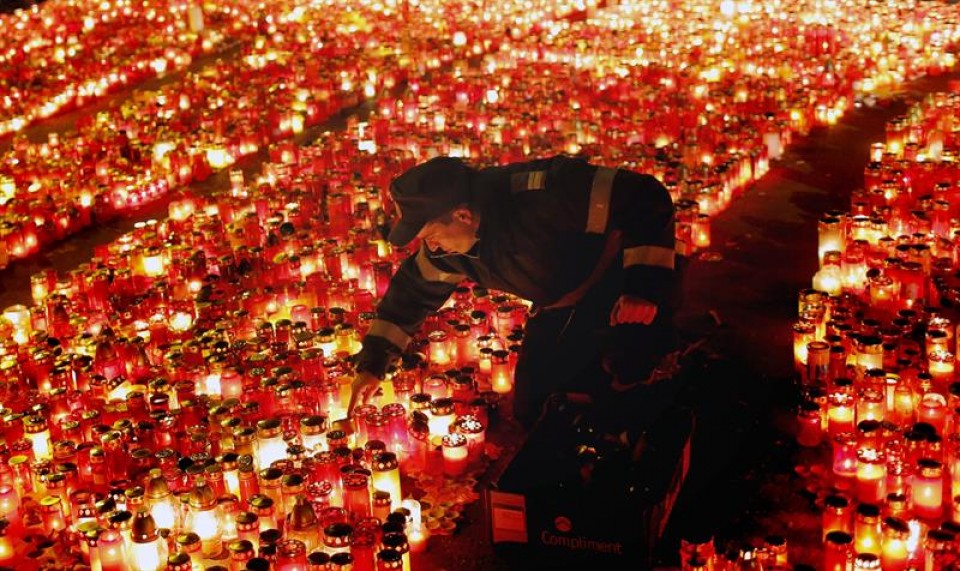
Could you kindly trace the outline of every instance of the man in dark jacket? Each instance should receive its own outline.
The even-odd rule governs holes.
[[[672,317],[678,287],[675,270],[674,209],[670,194],[656,178],[627,170],[593,166],[582,159],[560,156],[477,170],[457,158],[439,157],[414,167],[395,179],[390,190],[400,218],[388,237],[391,243],[401,247],[419,237],[420,249],[402,263],[383,298],[357,357],[357,374],[353,383],[350,409],[371,399],[391,362],[398,357],[427,316],[441,307],[461,281],[468,279],[486,288],[512,293],[533,303],[515,375],[514,409],[517,419],[529,426],[538,417],[544,398],[552,393],[573,390],[591,392],[590,381],[584,387],[583,372],[601,356],[614,377],[613,390],[620,390],[645,379],[660,358],[674,349]]]

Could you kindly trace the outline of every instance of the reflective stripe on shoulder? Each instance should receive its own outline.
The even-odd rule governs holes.
[[[660,246],[637,246],[624,249],[624,253],[623,264],[624,268],[639,265],[662,267],[670,269],[674,269],[675,265],[675,257],[676,253],[674,249]]]
[[[423,278],[428,281],[441,282],[456,284],[466,278],[463,274],[445,272],[436,267],[430,260],[425,247],[422,245],[416,257],[416,264]]]
[[[515,173],[511,175],[511,191],[514,193],[537,190],[542,190],[546,188],[546,171],[540,170],[536,171],[532,171]]]
[[[379,319],[374,319],[371,323],[367,335],[377,336],[385,339],[402,350],[406,348],[412,338],[397,325],[391,322]]]
[[[601,234],[605,233],[609,219],[610,203],[613,183],[617,170],[609,167],[598,167],[593,179],[590,195],[589,209],[585,232]]]

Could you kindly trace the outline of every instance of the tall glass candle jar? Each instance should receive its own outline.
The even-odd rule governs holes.
[[[797,414],[797,442],[800,446],[813,447],[819,446],[823,439],[823,415],[820,410],[820,404],[806,399],[800,406],[800,410]]]
[[[217,508],[217,499],[212,490],[205,482],[203,478],[199,476],[193,489],[189,494],[188,503],[188,510],[184,528],[198,535],[201,541],[201,549],[204,556],[211,557],[219,555],[222,548],[222,536],[221,523]]]
[[[881,541],[880,512],[877,506],[869,504],[861,504],[856,507],[854,526],[854,546],[856,553],[870,553],[878,555],[881,553]]]
[[[141,510],[134,517],[132,525],[132,540],[130,556],[131,567],[137,571],[162,571],[167,557],[167,548],[166,543],[160,540],[157,527],[151,515],[146,510]]]
[[[850,501],[842,495],[830,495],[825,498],[824,503],[824,508],[822,516],[822,529],[824,537],[832,531],[841,531],[847,533],[852,532],[851,523]]]
[[[943,435],[946,427],[948,409],[945,397],[937,392],[928,392],[921,397],[917,412],[918,421],[927,423],[934,427],[938,435]]]
[[[353,527],[346,523],[332,523],[324,527],[323,532],[323,540],[325,551],[332,556],[338,553],[349,553],[351,537],[353,531]]]
[[[943,510],[943,480],[942,463],[924,457],[917,462],[917,472],[914,477],[913,490],[913,497],[914,511],[918,518],[932,520],[941,517]]]
[[[884,519],[882,526],[883,532],[881,563],[882,569],[893,571],[905,571],[910,557],[909,545],[910,529],[906,522],[898,518],[889,517]]]
[[[885,459],[883,453],[873,448],[857,450],[857,482],[856,486],[857,500],[862,503],[879,504],[886,495],[885,488],[886,473],[885,466]]]
[[[836,486],[841,489],[846,489],[850,487],[854,484],[857,473],[857,453],[858,447],[855,435],[851,433],[842,433],[833,438],[833,472]]]
[[[852,564],[854,555],[853,546],[853,537],[847,533],[840,531],[833,531],[827,534],[824,544],[824,563],[823,567],[824,571],[850,571]]]
[[[371,513],[370,478],[365,472],[354,471],[342,476],[343,502],[344,508],[354,516],[358,518],[368,517]]]
[[[855,400],[853,396],[845,392],[835,391],[828,396],[828,406],[827,413],[829,434],[834,437],[842,433],[855,431]]]
[[[273,418],[258,422],[257,427],[257,454],[258,466],[262,469],[267,468],[275,461],[280,460],[285,458],[287,445],[283,438],[281,423],[279,419]]]
[[[389,452],[382,452],[375,455],[372,462],[373,476],[373,488],[390,494],[391,502],[391,508],[396,509],[400,504],[403,497],[402,494],[399,464],[396,454]]]
[[[305,545],[300,541],[293,539],[282,541],[278,544],[276,571],[307,571],[307,550]]]

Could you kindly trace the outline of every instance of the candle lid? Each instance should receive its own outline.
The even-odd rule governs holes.
[[[157,539],[158,535],[157,527],[154,519],[148,511],[140,509],[134,517],[132,525],[131,537],[134,543],[148,543]]]
[[[290,529],[299,531],[310,529],[316,526],[318,520],[315,512],[310,502],[303,495],[298,495],[294,505],[288,517],[288,524]]]
[[[902,519],[894,517],[888,517],[883,520],[883,527],[898,534],[909,534],[910,530],[909,525]]]
[[[930,478],[936,478],[941,476],[943,466],[941,462],[927,458],[922,458],[917,461],[917,464],[921,477]]]
[[[190,492],[188,498],[188,504],[192,509],[208,510],[214,508],[217,503],[216,495],[213,489],[207,485],[204,477],[198,477],[194,487]]]
[[[434,416],[441,416],[453,414],[455,404],[452,398],[440,398],[433,400],[430,404],[430,410]]]
[[[260,494],[255,494],[249,498],[248,503],[249,505],[259,511],[268,510],[274,506],[274,500],[268,496]]]
[[[837,530],[835,530],[826,534],[825,539],[827,543],[838,545],[847,545],[853,543],[853,537],[849,534],[845,532]]]
[[[409,551],[408,539],[404,533],[393,532],[389,533],[385,533],[382,538],[381,541],[385,548],[395,549],[402,554]]]
[[[228,543],[227,548],[231,553],[239,555],[241,554],[252,553],[254,549],[253,543],[245,539],[236,539],[238,540],[233,540]]]
[[[282,557],[289,558],[298,557],[306,554],[306,545],[301,541],[294,539],[288,539],[278,543],[278,554]]]
[[[259,542],[261,546],[274,545],[282,538],[282,533],[279,529],[271,528],[260,532],[259,537]]]
[[[305,435],[313,435],[322,434],[326,429],[327,418],[322,415],[311,415],[305,417],[300,420],[301,433]]]
[[[244,511],[237,514],[235,518],[236,523],[240,526],[251,526],[257,523],[259,519],[258,515],[252,512],[248,511]]]
[[[289,493],[293,488],[297,488],[303,485],[304,481],[304,477],[301,474],[293,473],[282,476],[281,483],[285,493]]]
[[[864,519],[874,519],[879,518],[880,514],[880,510],[878,506],[872,504],[860,503],[856,508],[856,512],[858,516]]]
[[[386,451],[387,452],[380,452],[375,455],[373,459],[373,467],[375,471],[389,471],[398,468],[399,464],[397,457],[395,453]]]
[[[402,559],[402,554],[394,549],[389,548],[381,550],[377,553],[377,559],[389,563],[399,563]]]
[[[403,404],[398,402],[394,402],[386,405],[381,409],[381,414],[382,414],[389,419],[395,417],[401,417],[405,416],[406,412],[405,408]]]
[[[169,556],[167,560],[167,567],[168,571],[190,571],[192,568],[191,557],[186,553],[180,552]]]
[[[283,475],[283,471],[278,468],[274,467],[270,467],[260,470],[258,474],[261,480],[268,484],[280,479]]]

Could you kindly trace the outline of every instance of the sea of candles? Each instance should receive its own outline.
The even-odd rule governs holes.
[[[227,40],[242,35],[251,35],[255,30],[251,3],[225,2],[210,4],[165,0],[151,0],[104,2],[97,0],[54,0],[1,16],[0,21],[4,34],[0,41],[0,86],[5,87],[0,102],[0,136],[19,131],[38,121],[64,111],[82,107],[122,88],[137,84],[147,79],[184,69],[195,57],[221,49]]]
[[[919,75],[951,68],[958,24],[947,7],[922,4],[902,12],[891,6],[839,2],[753,3],[662,3],[504,2],[495,7],[445,1],[358,3],[290,1],[235,8],[239,53],[152,93],[141,93],[40,144],[18,137],[0,164],[0,265],[84,226],[175,190],[167,219],[142,223],[69,273],[39,272],[31,282],[32,305],[7,307],[0,320],[0,426],[7,444],[0,457],[0,510],[7,514],[13,550],[25,531],[55,535],[102,569],[157,568],[154,563],[240,566],[255,555],[274,559],[278,569],[305,569],[316,561],[352,559],[357,568],[403,568],[429,535],[453,530],[459,508],[429,495],[412,500],[418,479],[461,481],[483,465],[486,429],[511,390],[527,303],[465,284],[427,323],[377,399],[344,424],[353,355],[403,251],[393,251],[382,237],[392,207],[383,191],[402,170],[436,154],[459,155],[480,166],[563,152],[655,174],[668,186],[678,205],[678,238],[692,251],[710,247],[709,220],[770,167],[795,135],[836,120],[857,101]],[[953,321],[941,314],[933,351],[888,349],[896,339],[884,326],[865,331],[851,322],[856,304],[872,304],[901,322],[897,333],[929,324],[927,297],[945,291],[944,242],[952,238],[948,185],[925,206],[938,241],[920,239],[926,219],[914,215],[927,162],[914,170],[903,161],[949,157],[954,147],[950,96],[890,127],[870,182],[850,213],[833,213],[821,232],[824,267],[833,267],[831,292],[804,295],[795,362],[816,396],[806,408],[802,444],[836,443],[831,472],[854,503],[832,542],[838,557],[884,556],[886,529],[902,548],[913,544],[881,524],[869,501],[902,493],[930,519],[951,511],[953,457],[934,455],[929,442],[953,429]],[[229,190],[199,197],[179,188],[262,148],[271,158],[254,180],[232,170]],[[292,136],[362,99],[372,99],[372,113],[301,148]],[[926,421],[899,451],[888,446],[890,417]],[[914,369],[892,377],[873,374],[907,355]],[[876,275],[880,247],[900,263]],[[785,559],[786,543],[770,540],[768,552]],[[902,465],[921,468],[909,489]],[[941,188],[935,174],[926,174],[931,193]],[[897,34],[896,49],[882,49],[890,34]],[[863,429],[865,419],[883,426],[883,431]]]
[[[805,474],[826,473],[830,476],[811,484],[829,496],[822,503],[823,562],[803,561],[818,568],[940,569],[955,557],[960,501],[960,435],[960,380],[956,375],[958,263],[956,222],[960,196],[954,192],[958,182],[957,157],[960,152],[960,92],[954,90],[932,94],[900,116],[888,122],[884,141],[872,146],[864,190],[853,193],[850,211],[829,212],[819,221],[820,270],[855,249],[864,268],[829,292],[815,287],[800,293],[800,318],[794,330],[813,332],[795,352],[804,400],[797,417],[797,440],[803,447],[825,451],[829,466],[805,465],[800,471]],[[830,354],[825,372],[810,374],[810,360],[824,348]],[[799,456],[818,464],[824,456]],[[720,569],[735,563],[717,558]],[[872,288],[885,283],[884,296]]]

